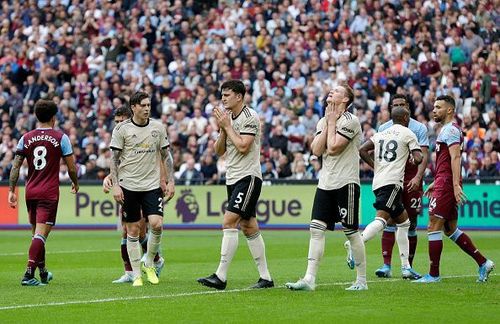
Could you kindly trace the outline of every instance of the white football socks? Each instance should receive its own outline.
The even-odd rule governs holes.
[[[351,247],[351,252],[354,259],[357,273],[357,282],[359,283],[366,284],[366,257],[365,246],[364,241],[359,231],[352,231],[346,230],[348,231],[344,231],[350,243]]]
[[[410,268],[408,256],[409,258],[409,244],[408,233],[410,225],[410,221],[408,218],[406,221],[400,224],[397,224],[396,238],[396,242],[397,242],[400,254],[402,268]]]
[[[319,267],[319,265],[324,253],[325,243],[325,237],[326,225],[324,222],[316,220],[312,220],[310,226],[310,240],[308,256],[308,264],[307,268],[306,273],[303,279],[310,284],[314,284],[316,279],[316,275]]]
[[[142,250],[141,246],[139,242],[139,237],[132,237],[128,235],[127,236],[127,251],[129,256],[130,262],[132,268],[133,274],[134,279],[140,277],[141,275],[140,262],[141,264],[141,254]]]
[[[238,229],[223,229],[223,237],[221,247],[221,256],[220,263],[216,272],[219,279],[225,282],[227,278],[227,271],[232,260],[234,256],[238,246]]]
[[[252,256],[257,266],[259,272],[260,278],[270,281],[272,280],[270,274],[268,270],[266,257],[265,250],[265,244],[262,236],[260,230],[247,238],[247,243]]]
[[[362,234],[363,239],[364,243],[370,240],[374,237],[382,230],[386,227],[387,223],[388,222],[384,219],[380,217],[375,217],[374,221],[368,224]]]
[[[147,267],[153,267],[154,265],[154,258],[158,252],[160,248],[161,242],[162,232],[161,230],[157,231],[151,229],[149,233],[149,236],[147,244],[147,252],[146,256],[145,265]]]

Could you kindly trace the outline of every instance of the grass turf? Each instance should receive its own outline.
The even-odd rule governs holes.
[[[500,276],[493,274],[487,284],[476,283],[477,265],[450,240],[445,239],[441,263],[442,283],[421,285],[398,279],[377,279],[373,272],[381,263],[379,238],[367,243],[369,291],[349,292],[344,290],[355,277],[355,272],[347,269],[342,243],[346,240],[342,232],[328,233],[325,254],[318,275],[316,292],[294,292],[283,288],[284,282],[297,280],[305,272],[309,238],[308,231],[264,231],[269,267],[277,288],[257,291],[246,289],[258,280],[258,273],[246,245],[244,237],[240,234],[240,246],[230,268],[226,291],[218,292],[199,285],[195,278],[212,274],[218,265],[221,237],[220,231],[165,231],[162,246],[166,264],[158,286],[147,285],[136,289],[127,284],[112,284],[123,272],[119,250],[120,234],[114,231],[59,231],[55,230],[47,241],[47,266],[54,274],[54,280],[46,287],[21,287],[20,282],[26,262],[30,236],[26,231],[2,232],[0,238],[0,323],[102,322],[112,323],[153,321],[158,322],[348,322],[372,321],[376,323],[398,320],[410,323],[500,322]],[[500,232],[470,232],[469,234],[484,255],[500,264]],[[420,231],[415,269],[422,273],[428,272],[427,239],[425,233]],[[399,263],[396,246],[393,258],[393,274],[399,276]]]

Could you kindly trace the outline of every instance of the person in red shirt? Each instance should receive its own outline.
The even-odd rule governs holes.
[[[35,105],[35,113],[39,123],[39,127],[23,135],[19,141],[14,162],[10,175],[8,200],[9,206],[16,209],[17,201],[16,188],[19,176],[19,170],[26,158],[28,165],[28,175],[26,181],[26,201],[33,237],[29,252],[27,268],[20,284],[26,286],[46,285],[52,278],[52,274],[45,268],[45,242],[52,228],[55,224],[59,199],[59,179],[60,159],[63,158],[68,167],[68,172],[72,182],[71,192],[76,194],[79,189],[76,166],[71,143],[68,136],[59,131],[54,129],[58,108],[54,101],[41,99]],[[40,273],[40,281],[34,277],[35,271],[38,266]]]
[[[435,121],[443,126],[436,142],[436,170],[434,182],[427,188],[426,195],[430,197],[429,206],[429,222],[428,229],[429,249],[430,269],[429,274],[413,282],[422,283],[433,283],[441,281],[439,270],[441,253],[443,248],[442,231],[451,239],[465,252],[473,258],[479,266],[479,272],[478,282],[486,282],[490,273],[494,268],[494,263],[490,260],[486,259],[475,246],[469,236],[457,227],[458,213],[458,205],[463,203],[467,199],[462,189],[461,168],[461,152],[463,144],[463,138],[462,129],[454,122],[455,116],[455,100],[450,95],[444,95],[436,98],[433,112]]]

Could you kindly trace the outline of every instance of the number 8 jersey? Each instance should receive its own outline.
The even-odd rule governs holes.
[[[26,181],[26,199],[29,200],[43,199],[48,200],[58,200],[59,196],[59,169],[61,157],[73,154],[72,147],[68,136],[59,131],[49,128],[38,128],[27,133],[20,138],[17,148],[16,153],[26,158],[28,166],[28,175]]]
[[[395,124],[389,128],[372,136],[370,140],[374,143],[375,148],[374,155],[374,176],[372,189],[375,190],[381,187],[393,184],[403,187],[403,183],[405,166],[411,151],[416,150],[421,150],[420,146],[417,141],[416,135],[409,129],[399,124]]]

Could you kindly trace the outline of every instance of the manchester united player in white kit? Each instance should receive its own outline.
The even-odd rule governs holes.
[[[376,199],[374,206],[377,210],[375,220],[368,224],[362,234],[364,242],[368,241],[385,228],[389,219],[393,219],[397,227],[396,238],[399,247],[402,266],[402,278],[407,279],[414,279],[417,275],[410,266],[408,258],[409,250],[408,231],[411,223],[402,202],[402,195],[405,165],[411,152],[412,158],[411,163],[417,165],[421,163],[423,158],[420,146],[414,133],[407,128],[410,119],[409,111],[401,107],[394,107],[391,114],[394,125],[389,128],[376,134],[362,145],[360,149],[360,157],[374,169],[373,189]],[[374,159],[371,155],[370,151],[374,151]]]

